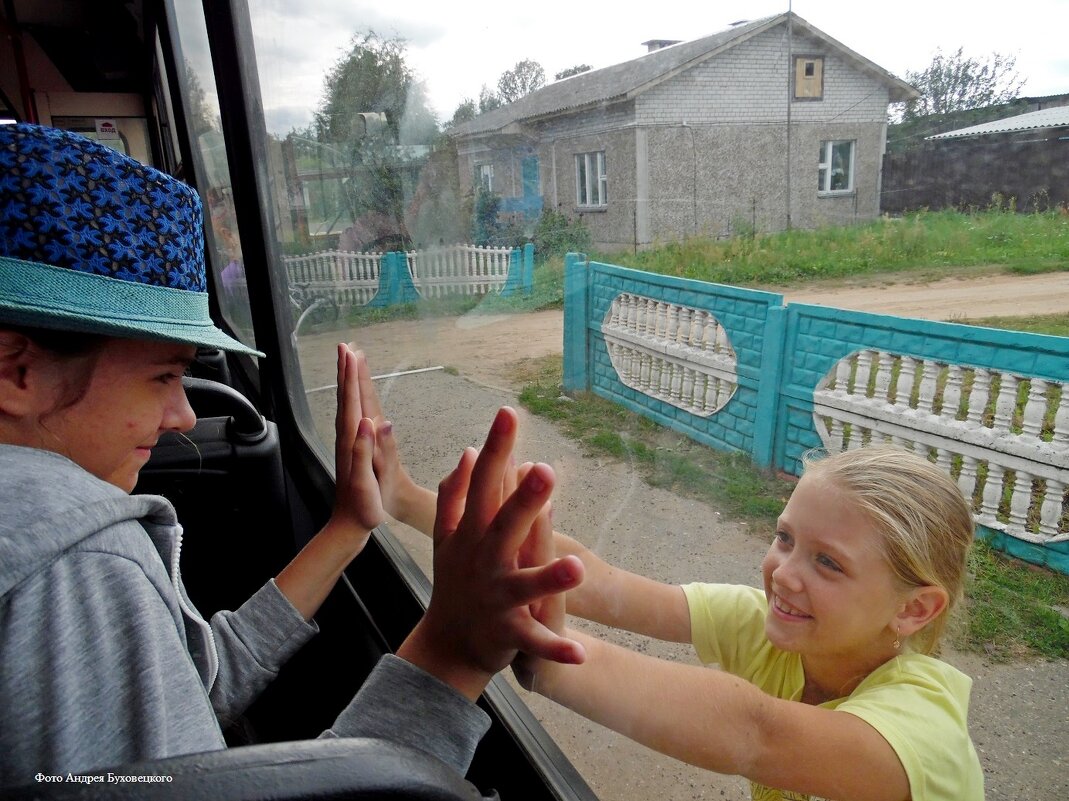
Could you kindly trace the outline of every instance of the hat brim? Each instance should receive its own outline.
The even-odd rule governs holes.
[[[208,308],[208,294],[123,280],[30,261],[0,257],[0,321],[18,325],[131,338],[170,341],[264,357],[263,353],[247,346],[216,327],[211,320]]]

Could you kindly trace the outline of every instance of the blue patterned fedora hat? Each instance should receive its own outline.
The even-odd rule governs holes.
[[[0,323],[135,338],[166,340],[263,356],[219,330],[209,318],[201,203],[195,191],[178,180],[82,136],[65,131],[34,125],[0,125]]]

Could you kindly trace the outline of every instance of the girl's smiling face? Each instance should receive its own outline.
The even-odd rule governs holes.
[[[848,495],[832,483],[822,478],[802,477],[778,521],[776,536],[762,563],[764,587],[769,606],[765,634],[776,647],[816,659],[828,658],[873,667],[894,656],[895,617],[904,607],[907,596],[895,578],[881,548],[881,535]]]
[[[181,378],[195,355],[195,346],[144,340],[107,339],[96,356],[94,366],[86,390],[74,404],[44,413],[37,423],[39,447],[63,454],[94,475],[128,492],[136,485],[139,472],[146,462],[160,435],[168,431],[185,432],[195,425],[196,417],[186,398]]]

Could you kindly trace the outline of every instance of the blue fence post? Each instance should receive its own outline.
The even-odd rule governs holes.
[[[380,259],[378,281],[378,288],[376,294],[366,306],[376,308],[382,308],[390,305],[390,294],[392,283],[391,277],[392,267],[392,254],[388,252],[383,254]]]
[[[565,257],[563,355],[563,388],[567,391],[589,391],[591,384],[588,354],[589,278],[589,264],[584,254],[568,253]]]
[[[768,308],[764,329],[764,347],[761,359],[755,413],[752,453],[753,460],[758,466],[767,469],[782,462],[782,454],[775,453],[775,443],[777,428],[777,418],[782,377],[787,310],[784,306],[773,306]]]
[[[535,248],[532,242],[527,242],[523,249],[523,275],[522,282],[524,294],[530,295],[533,288],[533,266],[534,252]]]
[[[386,252],[382,257],[380,264],[379,287],[375,297],[366,305],[376,308],[381,308],[397,304],[413,302],[419,299],[419,294],[415,287],[407,267],[407,255],[403,252]]]
[[[522,272],[521,261],[521,252],[519,248],[513,248],[510,252],[508,272],[500,293],[502,297],[512,296],[521,285]]]
[[[393,253],[394,259],[394,303],[410,303],[420,300],[420,295],[415,286],[408,268],[407,252],[399,251]]]

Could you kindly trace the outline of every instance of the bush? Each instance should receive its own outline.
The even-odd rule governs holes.
[[[564,213],[551,209],[544,209],[539,218],[532,237],[538,257],[542,260],[562,256],[568,252],[588,252],[591,246],[591,237],[588,228],[581,219],[571,220]]]
[[[472,229],[472,241],[479,246],[487,246],[495,243],[498,237],[500,225],[498,219],[498,215],[501,201],[499,196],[480,187],[475,199]]]

